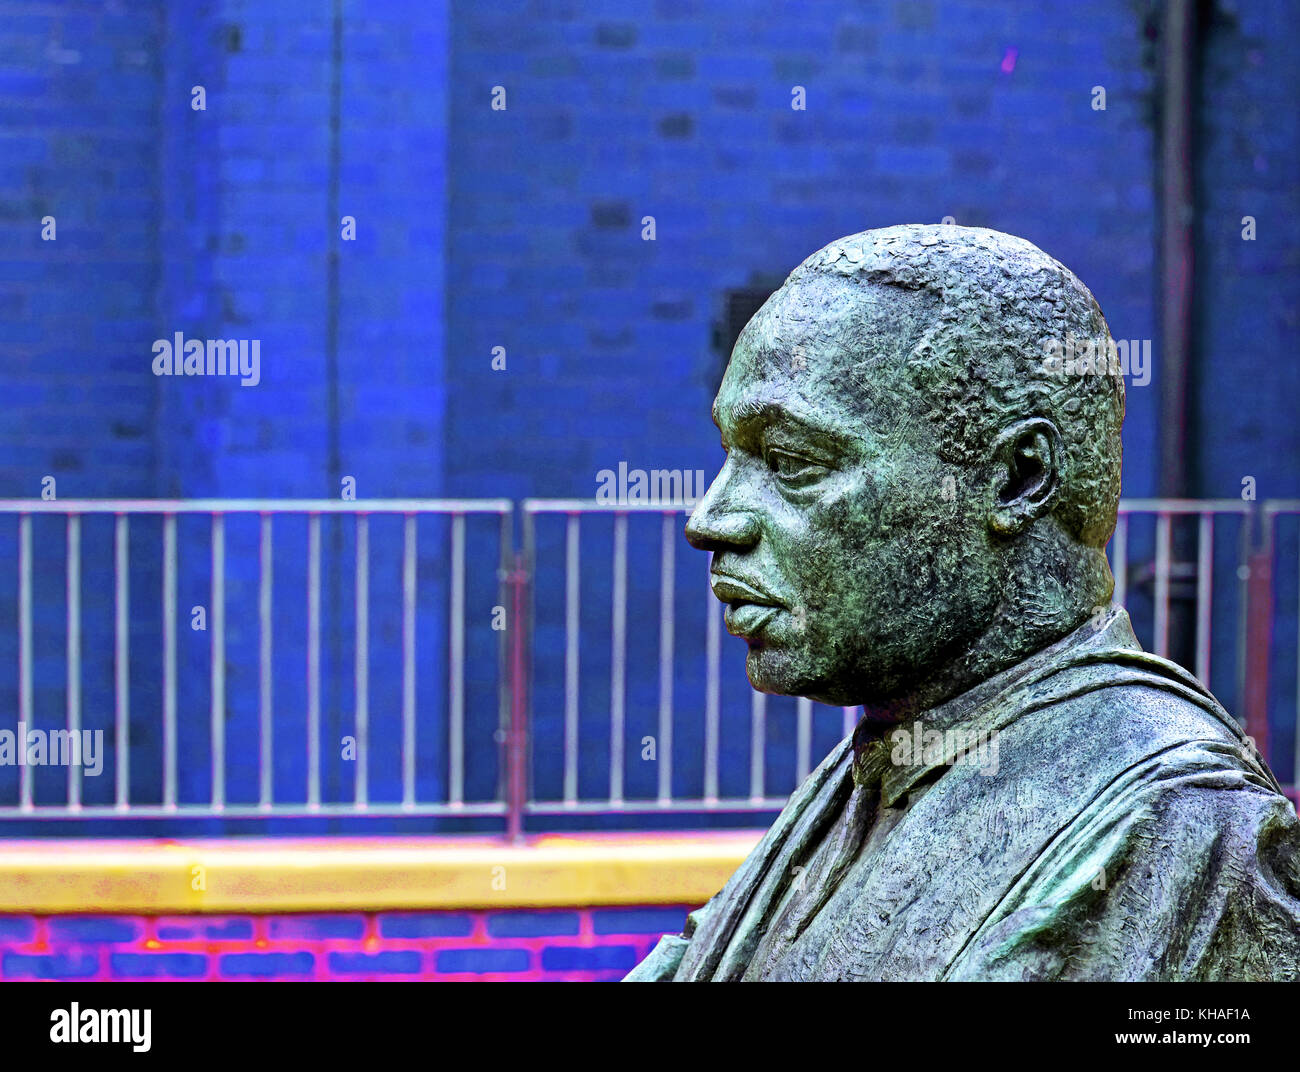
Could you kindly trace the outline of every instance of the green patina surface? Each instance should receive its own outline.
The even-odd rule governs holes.
[[[763,840],[723,889],[628,976],[629,980],[1110,979],[1297,979],[1300,970],[1300,825],[1273,776],[1214,697],[1186,671],[1140,649],[1114,591],[1104,549],[1114,527],[1119,493],[1124,390],[1105,321],[1091,294],[1071,272],[1026,241],[980,228],[909,225],[844,237],[806,259],[739,336],[713,410],[728,458],[686,526],[691,544],[712,553],[712,580],[730,632],[746,641],[746,672],[758,690],[864,707],[863,721],[794,794]]]

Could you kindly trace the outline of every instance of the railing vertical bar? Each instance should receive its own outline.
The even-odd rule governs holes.
[[[464,715],[465,573],[465,516],[459,512],[452,516],[451,529],[451,564],[449,672],[449,719],[450,801],[454,806],[463,803],[465,766]],[[517,627],[522,623],[510,623]]]
[[[417,514],[409,513],[404,517],[402,586],[403,590],[402,643],[402,719],[403,733],[402,762],[403,806],[409,808],[415,806],[416,738],[415,704],[416,670],[415,664],[416,634]]]
[[[1172,517],[1168,512],[1160,511],[1157,516],[1154,597],[1154,650],[1157,655],[1168,656],[1168,635],[1172,533]]]
[[[272,611],[273,603],[273,518],[271,513],[263,511],[260,518],[259,547],[259,717],[260,743],[259,768],[259,804],[264,809],[269,809],[273,802],[273,683],[272,679],[273,631]]]
[[[1113,571],[1115,583],[1113,601],[1121,606],[1126,603],[1127,585],[1128,514],[1122,513],[1118,516],[1112,543],[1113,551]]]
[[[115,755],[116,782],[115,805],[120,810],[128,810],[130,773],[129,758],[129,516],[124,513],[117,513],[115,523],[115,563],[114,570],[115,592]]]
[[[1252,512],[1242,517],[1237,534],[1238,551],[1237,576],[1237,612],[1235,644],[1236,709],[1232,713],[1240,724],[1245,725],[1246,712],[1244,708],[1249,666],[1247,647],[1251,609],[1249,576],[1251,561],[1251,551],[1256,515]]]
[[[211,601],[212,605],[211,626],[211,700],[210,723],[211,745],[211,803],[214,810],[219,812],[224,809],[226,770],[225,747],[225,594],[224,590],[225,556],[224,515],[214,511],[211,522]]]
[[[16,744],[18,749],[26,751],[26,733],[33,719],[32,593],[32,520],[30,514],[22,513],[19,517],[19,598],[18,619],[19,641],[19,721]],[[25,763],[19,766],[19,794],[21,810],[30,810],[33,806],[33,788],[30,766]]]
[[[516,755],[512,736],[521,725],[527,733],[529,699],[526,688],[531,682],[526,645],[521,646],[519,633],[530,631],[533,611],[531,589],[519,603],[522,620],[515,618],[514,610],[519,594],[517,573],[532,574],[534,561],[534,515],[524,510],[520,518],[522,551],[517,553],[514,548],[514,521],[512,512],[503,512],[500,518],[498,580],[498,605],[506,609],[510,617],[505,628],[498,632],[499,703],[497,735],[501,746],[498,751],[498,798],[506,810],[505,832],[508,842],[522,835],[524,801],[514,799],[519,787],[512,768]]]
[[[1248,543],[1245,576],[1245,635],[1243,639],[1243,686],[1240,703],[1246,731],[1258,755],[1266,762],[1270,762],[1268,711],[1272,632],[1274,619],[1272,582],[1274,514],[1272,510],[1257,504],[1252,520],[1258,519],[1258,537]],[[1253,535],[1253,526],[1245,526],[1247,533]]]
[[[580,547],[580,515],[574,511],[568,515],[566,523],[565,610],[565,711],[563,793],[566,805],[577,802],[578,782],[579,715]]]
[[[356,756],[354,772],[354,802],[359,809],[364,809],[368,802],[368,705],[369,571],[369,532],[368,515],[361,513],[356,516],[355,539],[355,621],[354,684],[355,691],[354,730],[356,738]]]
[[[811,771],[812,705],[812,701],[804,697],[800,697],[797,702],[797,739],[796,754],[797,784],[801,784]]]
[[[66,536],[67,542],[66,565],[67,662],[66,669],[66,715],[67,727],[74,740],[79,742],[81,737],[81,590],[80,515],[71,512],[67,517]],[[81,807],[81,765],[70,762],[67,773],[67,798],[69,809],[75,811]]]
[[[662,517],[661,530],[659,632],[659,692],[657,757],[658,761],[658,799],[663,804],[672,800],[673,719],[673,687],[675,627],[675,575],[674,514],[666,512]],[[707,760],[705,797],[710,795],[707,783]],[[706,743],[708,717],[706,712]]]
[[[321,597],[321,521],[320,513],[310,513],[308,520],[308,556],[307,599],[308,616],[307,631],[307,746],[308,788],[307,801],[310,808],[319,808],[321,801],[320,657]]]
[[[753,802],[763,800],[765,792],[765,740],[766,694],[753,689],[751,696],[751,743],[750,766],[750,797]]]
[[[178,564],[177,541],[177,514],[169,513],[164,516],[163,531],[163,649],[163,803],[166,808],[173,809],[177,806],[177,583]]]
[[[1197,592],[1196,601],[1195,674],[1206,687],[1210,687],[1211,635],[1211,613],[1213,593],[1212,573],[1213,555],[1214,521],[1213,513],[1201,513],[1198,528]]]
[[[723,608],[709,591],[706,604],[706,633],[704,791],[705,804],[716,802],[719,794],[719,762],[721,625]]]
[[[528,591],[530,555],[526,552],[515,555],[510,577],[510,616],[514,626],[509,630],[511,649],[510,653],[511,677],[513,684],[510,723],[506,735],[506,838],[509,843],[518,844],[523,841],[526,804],[530,789],[528,777],[530,733],[528,722],[528,697],[526,687],[528,658],[527,641],[529,629],[531,597]]]
[[[616,808],[621,806],[623,798],[626,667],[626,610],[628,515],[626,511],[617,513],[614,518],[614,545],[612,613],[610,761],[610,804]]]

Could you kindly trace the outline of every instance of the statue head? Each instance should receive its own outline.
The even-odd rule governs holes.
[[[1115,525],[1120,480],[1123,386],[1102,312],[1086,287],[1066,268],[1025,240],[982,228],[911,225],[866,231],[836,241],[804,260],[752,318],[737,340],[712,411],[727,459],[686,525],[689,542],[712,553],[712,583],[730,632],[747,640],[747,673],[756,689],[867,708],[868,717],[885,721],[942,701],[1062,637],[1108,603],[1114,584],[1103,552]]]

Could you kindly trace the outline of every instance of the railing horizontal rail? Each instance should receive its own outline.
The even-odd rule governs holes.
[[[232,513],[374,513],[397,514],[417,512],[455,514],[509,514],[513,509],[513,501],[506,499],[384,499],[380,500],[296,499],[194,499],[190,500],[40,499],[34,500],[0,500],[0,513],[41,513],[66,514],[109,513],[113,514]]]
[[[557,513],[578,513],[613,514],[633,512],[642,513],[688,513],[693,509],[693,505],[686,503],[665,503],[632,502],[613,504],[603,504],[591,499],[523,499],[520,505],[522,514]]]
[[[1230,513],[1243,514],[1251,512],[1255,505],[1253,502],[1236,499],[1210,499],[1202,500],[1151,498],[1120,498],[1119,503],[1120,513],[1175,514]]]
[[[593,514],[631,512],[652,513],[675,512],[689,513],[694,507],[693,503],[638,501],[603,503],[594,499],[552,498],[526,498],[520,502],[521,512],[527,514],[552,513],[589,513]],[[1236,499],[1120,498],[1119,512],[1187,514],[1210,513],[1248,513],[1256,506],[1254,502]],[[1260,506],[1287,504],[1288,500],[1261,501]],[[1300,500],[1294,500],[1294,508],[1300,508]]]
[[[658,800],[624,799],[615,809],[605,800],[588,800],[569,803],[561,801],[531,801],[525,809],[529,815],[557,816],[569,814],[607,814],[615,810],[618,814],[638,815],[664,813],[691,814],[720,812],[742,814],[769,811],[778,811],[786,805],[787,797],[758,799],[740,798]]]
[[[410,806],[387,803],[370,803],[359,806],[355,802],[323,803],[313,807],[298,805],[224,805],[217,814],[207,804],[182,804],[170,807],[136,803],[122,809],[115,805],[85,805],[75,808],[57,805],[35,805],[29,808],[9,806],[0,807],[0,819],[134,819],[213,818],[215,814],[224,819],[302,818],[323,817],[393,818],[406,817],[488,817],[505,815],[506,805],[500,802],[476,802],[460,804],[417,804]]]

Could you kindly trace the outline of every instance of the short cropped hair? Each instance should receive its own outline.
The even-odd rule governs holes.
[[[1026,240],[987,229],[940,224],[880,228],[841,238],[808,257],[787,277],[786,286],[821,275],[924,292],[929,320],[903,365],[909,378],[930,406],[927,415],[935,423],[942,457],[955,464],[975,464],[993,436],[1018,419],[1037,415],[1053,420],[1066,443],[1059,498],[1053,512],[1073,537],[1089,547],[1104,548],[1115,527],[1120,486],[1124,385],[1118,363],[1103,356],[1115,353],[1107,324],[1093,295],[1073,273]],[[1085,350],[1085,341],[1094,346],[1095,360],[1051,364],[1052,347]]]

